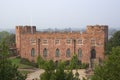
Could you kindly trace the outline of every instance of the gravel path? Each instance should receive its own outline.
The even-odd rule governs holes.
[[[40,80],[40,74],[41,74],[45,71],[42,69],[38,69],[40,70],[37,70],[34,72],[27,75],[27,79],[25,80]]]
[[[38,69],[40,70],[37,70],[34,72],[27,75],[27,79],[25,80],[40,80],[40,74],[41,74],[45,71],[42,69]],[[86,78],[86,70],[84,69],[81,69],[77,70],[77,71],[79,74],[79,78],[82,80],[83,77]],[[76,73],[76,70],[73,70],[73,74],[75,74]]]

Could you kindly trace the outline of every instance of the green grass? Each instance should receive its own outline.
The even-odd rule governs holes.
[[[34,68],[34,67],[29,65],[23,64],[20,62],[22,60],[19,58],[10,58],[10,59],[13,65],[14,64],[18,66],[18,68],[24,68],[29,69],[30,68]]]

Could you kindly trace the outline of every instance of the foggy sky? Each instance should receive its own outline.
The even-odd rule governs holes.
[[[103,25],[109,25],[109,27],[119,28],[120,26],[120,0],[0,0],[0,28],[15,28],[15,26],[20,25],[34,25],[38,28],[42,29],[51,28],[69,28],[69,27],[73,28],[77,28],[86,27],[86,25],[94,25],[98,24]]]

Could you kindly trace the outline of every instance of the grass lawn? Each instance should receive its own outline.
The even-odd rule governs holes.
[[[29,65],[23,64],[20,62],[22,60],[19,58],[11,58],[9,59],[13,62],[11,63],[14,64],[18,66],[18,68],[23,68],[27,69],[34,68],[34,67]]]

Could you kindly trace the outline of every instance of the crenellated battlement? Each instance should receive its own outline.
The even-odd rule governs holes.
[[[88,32],[93,31],[104,31],[108,30],[108,26],[106,25],[93,25],[95,26],[91,25],[89,25],[88,24],[87,29]]]
[[[36,31],[36,26],[29,26],[25,25],[27,26],[16,26],[16,32],[18,32],[22,34],[26,33],[30,33],[34,34]]]

